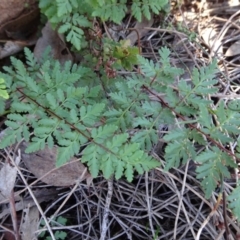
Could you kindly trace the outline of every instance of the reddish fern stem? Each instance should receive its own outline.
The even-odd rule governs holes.
[[[237,156],[230,151],[224,148],[222,145],[212,138],[207,134],[205,133],[200,129],[194,125],[190,123],[185,123],[190,127],[188,128],[194,129],[199,132],[199,133],[203,135],[215,145],[220,149],[225,152],[232,157],[233,157],[237,160],[240,160]],[[146,86],[144,84],[142,87],[148,92],[156,97],[159,101],[163,105],[167,108],[171,110],[175,115],[184,121],[187,121],[182,115],[175,111],[175,109],[171,107],[158,95]]]

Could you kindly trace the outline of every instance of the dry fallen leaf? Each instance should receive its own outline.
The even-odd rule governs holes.
[[[36,233],[37,229],[38,231],[39,216],[39,212],[37,207],[35,206],[31,207],[28,207],[23,210],[24,214],[23,221],[19,229],[21,233],[22,240],[37,240]]]
[[[34,49],[34,54],[37,59],[41,58],[43,53],[47,47],[51,46],[51,54],[53,58],[59,60],[61,64],[63,64],[67,61],[73,61],[73,58],[64,41],[62,37],[62,36],[52,29],[50,23],[47,23],[43,29],[42,30],[42,37],[38,39],[38,40]]]
[[[30,46],[27,44],[22,44],[18,42],[8,41],[7,41],[3,47],[0,47],[0,59],[2,59],[9,56],[14,55],[14,54],[19,52],[26,46]]]
[[[2,167],[0,171],[0,188],[1,194],[7,198],[10,198],[11,196],[11,192],[14,187],[17,174],[17,169],[15,166],[11,166],[9,163],[5,163]],[[18,165],[20,161],[20,157],[16,157],[15,161],[16,165]]]
[[[217,32],[214,28],[211,27],[207,28],[208,27],[204,28],[202,32],[201,31],[201,35],[203,39],[207,46],[211,49],[213,54],[215,55],[219,54],[222,55],[223,53],[223,48],[220,39],[215,39],[218,37],[218,33]]]
[[[230,57],[232,56],[239,55],[240,53],[240,41],[237,41],[231,45],[228,49],[225,54],[226,57]]]
[[[84,171],[86,172],[82,178],[81,181],[85,180],[90,181],[92,177],[91,176],[86,170],[86,168],[78,159],[74,157],[68,162],[64,165],[56,169],[56,163],[57,147],[54,147],[51,149],[47,147],[43,150],[38,151],[34,153],[28,154],[24,153],[27,146],[27,142],[23,142],[19,147],[20,147],[22,154],[22,160],[25,164],[29,171],[35,175],[39,179],[43,182],[49,185],[56,186],[68,186],[72,185],[80,178]]]
[[[149,20],[144,17],[143,18],[141,22],[137,22],[133,29],[130,33],[130,34],[125,38],[130,40],[132,47],[135,44],[139,37],[140,39],[145,35],[149,32],[149,30],[144,28],[146,27],[150,27],[152,26],[154,21],[152,17],[150,20]]]

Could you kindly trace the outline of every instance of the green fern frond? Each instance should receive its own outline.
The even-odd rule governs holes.
[[[140,130],[136,133],[134,134],[132,138],[132,142],[134,142],[139,143],[142,149],[147,149],[145,150],[150,151],[155,144],[157,144],[158,140],[158,136],[157,131],[154,131],[151,126],[150,128],[145,128],[147,129]]]
[[[170,53],[168,49],[164,47],[159,50],[159,54],[161,57],[159,63],[154,63],[152,60],[148,60],[140,56],[138,58],[140,67],[141,67],[143,73],[146,77],[150,78],[150,81],[146,83],[145,82],[146,86],[151,86],[148,84],[152,83],[151,78],[155,79],[153,86],[160,92],[165,92],[168,85],[174,82],[176,77],[184,73],[182,69],[171,66],[169,57]],[[163,89],[163,86],[167,86],[165,87]]]
[[[217,107],[209,96],[218,92],[216,74],[218,70],[216,60],[208,66],[193,70],[191,74],[192,82],[177,81],[185,71],[172,66],[170,59],[170,51],[166,48],[159,49],[156,61],[149,60],[138,55],[138,48],[130,47],[128,40],[117,43],[104,39],[97,34],[96,39],[103,49],[103,66],[90,53],[85,54],[81,66],[67,62],[62,66],[59,62],[52,59],[45,53],[41,59],[36,60],[30,50],[25,49],[26,63],[11,57],[11,67],[4,67],[4,73],[0,73],[0,113],[4,112],[4,99],[11,98],[11,104],[6,122],[7,129],[4,137],[0,143],[0,149],[23,140],[29,143],[26,152],[34,152],[44,148],[58,146],[57,166],[62,165],[74,155],[78,155],[82,162],[87,164],[93,177],[97,177],[101,171],[106,179],[115,176],[116,180],[124,176],[131,182],[135,172],[139,174],[159,166],[159,161],[152,158],[149,154],[158,141],[159,127],[166,124],[169,128],[168,133],[164,136],[165,144],[165,170],[185,164],[188,160],[192,160],[198,163],[197,176],[200,180],[206,196],[210,197],[220,181],[225,177],[229,177],[230,168],[238,167],[232,159],[240,156],[239,144],[236,148],[237,153],[234,155],[228,151],[229,145],[235,141],[235,136],[240,133],[240,100],[229,100],[227,104],[220,100]],[[134,0],[130,2],[126,0],[40,0],[39,5],[42,13],[46,15],[53,28],[64,34],[67,41],[78,51],[88,44],[86,39],[95,17],[103,21],[113,21],[119,25],[129,9],[132,16],[141,21],[144,15],[148,20],[155,14],[167,9],[168,0]],[[133,65],[138,64],[140,71],[124,78],[117,75],[115,79],[110,79],[104,67],[112,58],[114,63],[111,67],[114,71],[122,68],[131,69]],[[237,192],[233,191],[229,197],[230,205],[236,215],[239,203],[233,199],[238,198]],[[98,65],[99,73],[93,70]]]
[[[152,60],[146,60],[148,59],[141,57],[143,56],[139,56],[138,59],[140,65],[143,72],[145,76],[150,78],[155,76],[158,72],[160,69],[156,67]]]
[[[240,180],[239,182],[238,180],[237,185],[235,189],[234,188],[231,194],[227,197],[227,199],[229,202],[228,206],[232,211],[237,218],[238,219],[240,219]]]
[[[196,168],[197,175],[197,178],[202,180],[201,184],[204,190],[206,196],[208,199],[211,195],[213,191],[217,186],[218,182],[220,182],[222,177],[224,178],[225,177],[229,178],[230,177],[230,173],[227,167],[227,166],[236,167],[237,167],[237,164],[235,164],[232,158],[228,155],[216,147],[214,147],[211,149],[206,150],[196,157],[195,160],[196,161],[202,165]]]
[[[85,35],[82,28],[91,27],[91,21],[94,17],[98,17],[104,21],[112,21],[118,24],[120,24],[122,20],[126,15],[128,9],[127,0],[95,0],[83,1],[79,2],[79,0],[58,0],[54,1],[46,0],[40,0],[39,6],[42,12],[45,14],[52,25],[53,28],[59,27],[58,30],[60,33],[64,33],[67,41],[71,43],[77,50],[79,50],[86,46]],[[138,0],[132,3],[131,9],[133,14],[140,22],[142,18],[142,14],[149,19],[151,18],[151,13],[159,14],[160,10],[163,10],[166,5],[168,1],[166,0],[150,0],[152,1],[146,0],[142,1]],[[129,61],[124,61],[127,59],[123,58],[119,60],[125,68],[130,69],[132,66]],[[129,52],[132,53],[128,56],[128,60],[130,57],[132,62],[136,61],[135,56],[134,50]]]
[[[76,0],[56,0],[57,5],[58,9],[58,12],[57,13],[59,17],[60,17],[67,14],[71,14],[74,8],[78,9],[78,1]]]
[[[208,99],[209,88],[216,90],[214,77],[216,65],[207,66],[203,69],[193,71],[194,83],[190,85],[181,81],[173,87],[174,78],[183,72],[171,66],[169,60],[170,52],[164,48],[159,51],[160,58],[159,62],[155,63],[140,57],[141,74],[136,73],[126,79],[119,77],[114,81],[109,81],[103,71],[101,80],[87,68],[67,63],[62,67],[59,62],[49,59],[35,64],[35,59],[29,50],[25,50],[28,59],[26,66],[19,60],[12,58],[12,68],[6,68],[6,73],[0,75],[4,79],[12,101],[10,113],[5,123],[8,127],[5,138],[0,142],[0,147],[3,148],[19,141],[23,138],[30,143],[25,152],[33,152],[42,149],[46,146],[52,148],[54,144],[58,145],[57,165],[62,165],[72,156],[80,154],[81,161],[87,164],[93,177],[97,177],[101,171],[106,179],[114,176],[118,179],[125,176],[131,182],[135,172],[140,174],[158,166],[159,162],[148,155],[158,140],[158,127],[163,124],[172,125],[172,129],[164,137],[166,144],[165,150],[166,170],[184,164],[191,159],[199,163],[197,170],[197,176],[201,181],[202,186],[207,197],[214,191],[222,177],[229,177],[229,168],[237,167],[233,160],[224,149],[223,144],[230,144],[233,135],[239,132],[239,101],[234,100],[227,105],[221,100],[216,108],[212,110],[212,101]],[[212,140],[211,147],[206,148],[206,142]],[[202,153],[198,154],[199,145],[204,148]]]
[[[99,5],[96,7],[92,13],[92,16],[95,17],[99,17],[104,21],[110,20],[118,24],[120,24],[122,20],[126,14],[127,10],[127,6],[126,5],[127,1],[125,0],[113,0],[109,1],[103,1],[102,4],[99,0],[98,3]]]
[[[152,18],[151,17],[151,12],[156,13],[154,14],[159,14],[159,12],[165,8],[168,2],[167,0],[144,0],[138,1],[140,0],[134,0],[132,4],[131,9],[133,15],[140,23],[142,19],[142,15],[143,15],[148,19]]]
[[[92,144],[90,145],[89,145],[83,150],[82,155],[81,162],[86,163],[89,168],[91,174],[93,178],[96,178],[99,174],[100,169],[101,159],[100,160],[102,153],[103,149],[99,146],[94,146],[96,145]]]
[[[0,97],[5,98],[3,99],[8,99],[9,98],[8,91],[7,93],[5,82],[3,78],[0,78]]]
[[[64,147],[59,147],[58,150],[56,162],[56,166],[59,167],[66,163],[68,159],[79,153],[80,148],[80,144],[76,141],[74,141],[70,143],[72,144],[68,144],[68,146]]]

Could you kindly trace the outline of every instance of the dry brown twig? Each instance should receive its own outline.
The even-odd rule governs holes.
[[[55,237],[49,224],[47,220],[47,219],[43,213],[43,211],[34,195],[26,180],[18,166],[17,166],[15,162],[8,152],[7,153],[7,154],[9,158],[10,160],[11,158],[11,162],[16,169],[17,169],[18,173],[20,176],[25,185],[29,192],[29,193],[33,199],[36,205],[37,206],[40,213],[44,220],[48,230],[53,240],[55,240]],[[21,158],[21,153],[19,149],[18,151],[18,155],[17,157]]]
[[[111,177],[108,181],[107,179],[108,185],[108,190],[106,198],[104,210],[102,222],[101,231],[101,235],[100,240],[105,240],[108,228],[109,216],[111,202],[113,191],[113,177]]]

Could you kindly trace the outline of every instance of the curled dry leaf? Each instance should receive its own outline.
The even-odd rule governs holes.
[[[42,37],[38,39],[38,40],[34,49],[34,54],[37,59],[41,58],[43,53],[47,47],[51,46],[51,54],[53,58],[59,60],[61,64],[63,64],[67,61],[73,61],[73,58],[64,41],[63,37],[58,32],[53,30],[51,27],[50,23],[49,24],[48,22],[42,30]]]
[[[240,41],[237,41],[233,43],[228,49],[225,54],[226,57],[230,57],[235,56],[240,54]]]
[[[3,166],[0,171],[0,191],[3,196],[7,198],[10,198],[12,189],[14,188],[16,178],[17,174],[17,169],[15,166],[11,166],[10,164],[6,162]],[[20,161],[20,157],[16,157],[15,161],[16,165],[18,165]]]
[[[36,38],[32,38],[27,41],[10,41],[10,40],[5,43],[3,47],[0,47],[0,59],[2,59],[9,56],[13,55],[21,51],[24,47],[28,47],[34,45],[36,42],[37,41]]]
[[[24,142],[19,145],[22,153],[22,159],[29,171],[35,175],[38,179],[45,183],[49,185],[56,186],[68,186],[72,185],[82,176],[81,181],[86,180],[91,182],[92,177],[86,170],[86,168],[78,159],[74,157],[68,162],[64,165],[56,169],[56,163],[57,147],[54,147],[51,149],[47,147],[45,149],[38,151],[34,153],[28,154],[25,153],[25,149],[27,148],[27,144],[28,143]],[[83,176],[81,175],[85,172]]]
[[[0,47],[0,59],[2,59],[6,57],[10,56],[21,51],[24,47],[25,46],[18,43],[19,42],[7,41],[4,46],[5,47]]]

